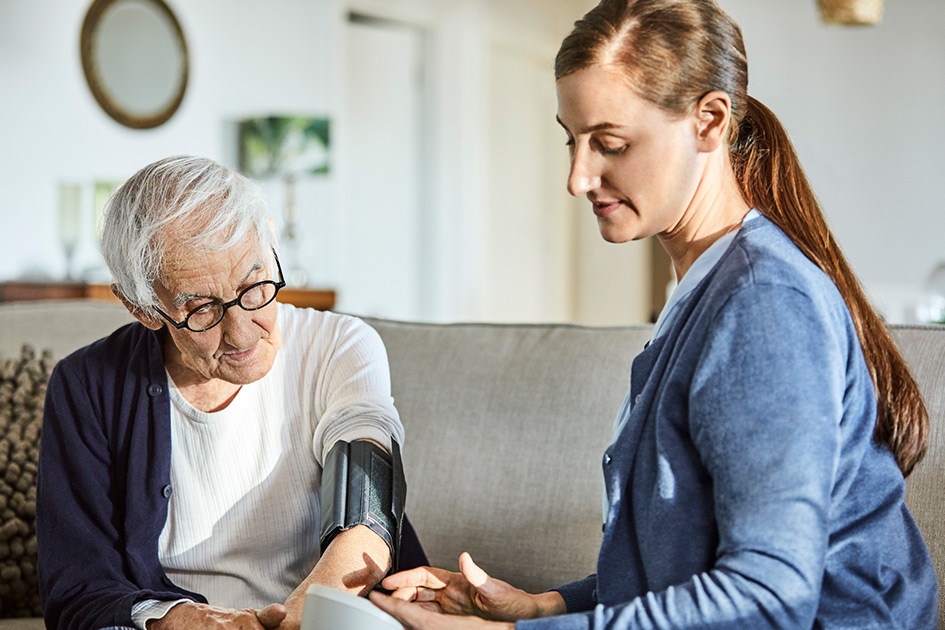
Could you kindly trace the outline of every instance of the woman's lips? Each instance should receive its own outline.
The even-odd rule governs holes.
[[[228,361],[237,362],[241,362],[247,360],[251,358],[255,350],[256,346],[255,345],[247,350],[231,353],[225,353],[224,356]]]
[[[593,213],[599,218],[606,218],[618,210],[623,204],[620,202],[593,202]]]

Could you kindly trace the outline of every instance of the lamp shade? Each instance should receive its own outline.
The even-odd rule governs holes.
[[[848,25],[876,25],[882,20],[883,10],[883,0],[817,0],[822,20],[826,23]]]
[[[323,174],[329,172],[330,124],[327,118],[299,116],[267,116],[242,120],[239,124],[239,156],[240,170],[249,177],[264,178],[276,176],[289,177],[310,174]]]

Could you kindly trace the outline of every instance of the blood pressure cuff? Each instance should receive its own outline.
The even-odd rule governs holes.
[[[322,554],[338,533],[359,525],[367,526],[384,540],[390,548],[393,572],[398,570],[401,534],[406,494],[406,485],[399,445],[392,441],[392,455],[371,442],[361,440],[353,442],[338,441],[330,450],[325,461],[319,494],[321,515],[320,542]]]

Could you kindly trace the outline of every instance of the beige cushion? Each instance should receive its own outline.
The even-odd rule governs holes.
[[[0,619],[0,630],[45,630],[45,625],[42,618],[24,618],[18,619]]]
[[[926,456],[907,479],[907,492],[906,501],[917,522],[932,556],[940,583],[945,573],[945,326],[893,326],[893,335],[918,383],[931,418],[931,432],[929,448]],[[945,588],[939,588],[939,628],[945,628]]]
[[[49,349],[58,360],[75,350],[107,335],[122,325],[134,321],[129,312],[119,303],[82,300],[10,303],[0,305],[0,357],[18,357],[23,343],[30,343],[36,348]]]
[[[539,591],[594,573],[601,536],[602,453],[610,441],[612,422],[628,388],[630,361],[648,339],[650,328],[595,329],[572,326],[482,325],[437,326],[368,320],[381,335],[387,347],[391,365],[393,395],[406,431],[405,466],[409,488],[407,510],[434,565],[455,569],[459,553],[467,549],[486,570],[527,590]]]

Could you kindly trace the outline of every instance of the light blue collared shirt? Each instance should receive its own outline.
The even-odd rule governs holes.
[[[662,310],[655,325],[651,339],[655,340],[664,334],[675,319],[680,309],[692,292],[713,269],[745,223],[761,215],[755,208],[748,212],[739,226],[718,239],[704,252],[699,256],[676,287]]]

